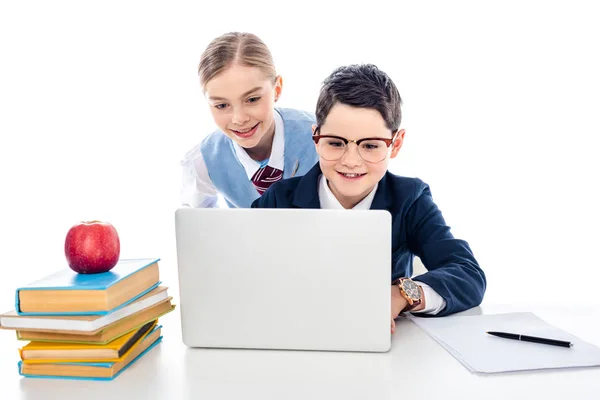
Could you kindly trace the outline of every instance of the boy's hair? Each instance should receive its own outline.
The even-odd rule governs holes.
[[[275,81],[276,76],[276,72],[272,56],[270,51],[263,41],[255,35],[250,33],[236,32],[229,32],[218,37],[212,40],[202,54],[198,68],[198,72],[202,87],[214,77],[225,69],[234,64],[250,67],[255,67],[264,72],[268,79]]]
[[[324,80],[316,106],[316,119],[318,125],[322,125],[325,121],[332,108],[336,103],[340,103],[351,106],[365,108],[371,108],[377,110],[381,115],[389,129],[394,132],[398,130],[401,122],[401,107],[402,101],[397,88],[387,74],[371,64],[354,64],[337,68],[331,75]]]

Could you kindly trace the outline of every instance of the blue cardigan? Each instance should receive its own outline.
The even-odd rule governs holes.
[[[392,255],[391,280],[412,275],[414,255],[420,257],[428,272],[413,279],[431,286],[446,302],[446,307],[435,316],[444,316],[471,308],[481,303],[486,287],[485,274],[479,266],[467,242],[454,238],[445,222],[441,212],[433,201],[429,186],[419,179],[396,176],[388,171],[380,181],[370,209],[387,210],[392,214]],[[280,181],[272,185],[261,197],[252,203],[252,208],[320,208],[318,193],[319,178],[322,173],[318,162],[306,175]],[[433,315],[419,313],[413,315],[425,317]]]
[[[238,159],[231,139],[218,130],[205,138],[201,143],[200,150],[204,159],[210,177],[215,187],[223,196],[229,208],[248,208],[259,195],[256,189],[248,177],[244,168]],[[303,175],[311,168],[318,159],[314,143],[312,139],[312,126],[315,122],[314,115],[303,111],[285,108],[276,108],[275,111],[281,115],[284,126],[284,160],[283,179]]]

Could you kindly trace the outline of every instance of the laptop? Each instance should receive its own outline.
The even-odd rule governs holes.
[[[379,210],[263,209],[210,209],[180,208],[175,213],[176,239],[182,335],[183,343],[189,347],[372,352],[385,352],[390,349],[391,217],[387,211]]]

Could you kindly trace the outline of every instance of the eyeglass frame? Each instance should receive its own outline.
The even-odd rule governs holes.
[[[312,138],[317,146],[319,141],[322,138],[329,138],[338,139],[343,141],[345,145],[345,150],[343,154],[337,159],[327,161],[336,161],[341,159],[345,155],[348,150],[348,143],[352,142],[356,144],[358,149],[361,142],[372,140],[376,140],[383,141],[388,149],[396,140],[398,135],[398,131],[394,134],[392,138],[371,137],[363,138],[356,140],[350,140],[339,136],[333,135],[320,135],[320,126],[317,126],[314,131]],[[359,155],[363,161],[373,163],[377,163],[385,160],[385,156],[382,160],[376,161],[369,161],[365,160],[359,151],[357,151]]]

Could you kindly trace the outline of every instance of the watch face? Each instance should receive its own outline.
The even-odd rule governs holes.
[[[409,298],[416,300],[420,299],[421,295],[418,285],[413,281],[411,280],[404,280],[402,283],[402,288]]]

